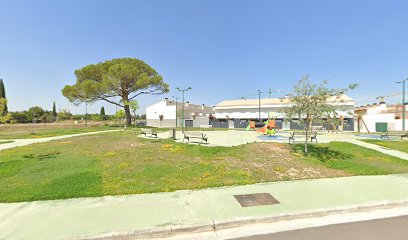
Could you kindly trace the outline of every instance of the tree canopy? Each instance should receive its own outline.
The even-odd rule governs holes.
[[[102,100],[124,108],[128,125],[131,123],[131,115],[128,102],[143,94],[150,94],[155,95],[165,93],[169,91],[169,85],[163,82],[163,77],[156,72],[157,71],[143,61],[135,58],[118,58],[102,62],[89,65],[75,71],[76,81],[75,85],[66,85],[62,90],[62,94],[74,103],[91,102]],[[121,99],[116,100],[116,96]]]
[[[338,96],[344,93],[345,91],[354,89],[359,85],[355,84],[351,84],[347,87],[342,89],[331,89],[327,87],[327,80],[319,84],[312,84],[307,75],[298,81],[294,88],[293,93],[289,94],[289,102],[288,106],[284,108],[283,112],[285,113],[286,118],[297,118],[305,124],[305,145],[304,150],[307,155],[307,146],[312,119],[319,120],[324,118],[329,119],[337,119],[337,111],[342,109],[338,104],[344,101],[335,97],[331,102],[330,98],[334,96]]]

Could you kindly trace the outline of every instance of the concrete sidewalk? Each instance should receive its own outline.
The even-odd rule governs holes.
[[[369,176],[322,179],[270,183],[190,191],[179,191],[171,193],[164,193],[61,200],[0,204],[0,239],[71,239],[118,236],[153,236],[148,234],[154,232],[164,235],[174,232],[193,231],[210,231],[215,228],[220,229],[250,223],[328,214],[338,211],[351,211],[364,208],[381,207],[408,203],[408,174],[401,175]],[[266,192],[271,194],[281,203],[276,205],[249,207],[244,208],[236,201],[233,195],[239,194],[258,193]]]
[[[48,142],[49,141],[57,140],[74,137],[86,135],[90,135],[109,132],[120,131],[118,130],[103,130],[105,131],[100,131],[90,132],[75,134],[64,135],[51,137],[42,138],[28,139],[9,139],[3,141],[13,141],[9,143],[0,144],[0,151],[12,148],[28,145],[36,143]]]
[[[408,153],[407,153],[393,149],[388,148],[384,147],[374,144],[369,143],[354,139],[350,139],[346,141],[363,147],[375,150],[382,153],[390,155],[396,157],[406,160],[408,160]]]

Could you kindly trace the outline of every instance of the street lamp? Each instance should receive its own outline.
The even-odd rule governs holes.
[[[178,117],[177,112],[178,106],[177,102],[179,98],[180,97],[172,96],[174,98],[176,105],[176,129],[178,125],[178,118],[177,120]]]
[[[405,97],[405,82],[408,81],[408,77],[407,79],[397,82],[398,84],[402,83],[402,130],[405,130],[405,104],[406,106]]]
[[[261,122],[261,93],[263,93],[259,90],[257,90],[259,94],[259,107],[258,105],[259,109],[258,108],[259,111],[259,122]]]
[[[175,87],[177,88],[175,89],[181,92],[182,92],[182,105],[183,103],[182,108],[182,131],[184,134],[184,124],[185,126],[184,117],[184,93],[188,91],[189,90],[191,90],[191,87],[189,87],[185,89],[180,89],[179,87]]]

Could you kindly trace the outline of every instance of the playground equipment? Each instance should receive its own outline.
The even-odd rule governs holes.
[[[256,130],[256,126],[255,121],[250,121],[250,124],[246,127],[246,131],[255,131]]]
[[[264,126],[257,130],[257,132],[262,132],[264,134],[273,135],[271,134],[276,134],[276,121],[274,120],[268,120],[264,122],[265,124]]]
[[[260,133],[271,135],[276,134],[276,121],[274,120],[270,120],[265,121],[263,126],[261,128],[257,129],[256,128],[257,123],[254,121],[250,121],[250,124],[246,127],[246,131],[253,131],[262,132]]]

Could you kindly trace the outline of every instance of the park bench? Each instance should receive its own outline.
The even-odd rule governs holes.
[[[322,126],[312,126],[311,128],[312,132],[323,131],[326,129]]]
[[[208,138],[207,137],[204,133],[198,132],[184,132],[184,136],[183,141],[184,143],[184,139],[187,139],[189,143],[190,142],[190,138],[202,139],[201,140],[201,144],[204,140],[207,143]]]
[[[408,131],[400,131],[392,130],[388,130],[386,133],[381,135],[380,138],[387,137],[389,139],[390,136],[396,136],[401,138],[401,141],[404,137],[408,137]]]
[[[149,133],[150,136],[151,137],[155,136],[157,139],[157,132],[153,129],[141,129],[141,134],[146,136],[146,138]]]
[[[291,134],[290,132],[289,139],[289,143],[291,143],[291,140],[294,144],[295,140],[295,136],[305,136],[306,134],[306,132],[292,132]],[[307,134],[310,136],[311,141],[312,143],[314,139],[316,143],[318,142],[317,139],[317,132],[311,132]]]

